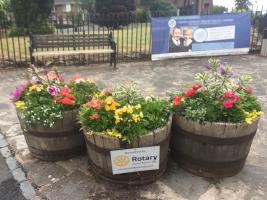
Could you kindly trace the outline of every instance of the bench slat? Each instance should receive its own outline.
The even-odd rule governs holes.
[[[75,55],[92,54],[102,54],[100,53],[107,54],[113,53],[115,52],[111,49],[93,49],[91,50],[79,50],[57,51],[49,51],[35,52],[31,55],[35,57],[39,56],[46,57],[47,57],[63,55]]]

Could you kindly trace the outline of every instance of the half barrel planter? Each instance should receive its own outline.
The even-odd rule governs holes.
[[[247,157],[258,126],[259,118],[255,119],[252,124],[242,123],[214,123],[206,122],[202,124],[184,118],[180,116],[174,115],[172,131],[171,154],[173,159],[184,169],[194,174],[205,177],[211,177],[216,178],[229,177],[234,175],[241,171],[245,163]]]
[[[26,142],[30,151],[33,156],[41,160],[50,161],[54,161],[65,160],[79,155],[84,152],[86,148],[84,139],[82,131],[80,126],[77,121],[77,116],[78,112],[76,109],[71,111],[67,111],[63,113],[63,118],[56,121],[53,127],[45,127],[41,124],[36,124],[31,126],[27,126],[24,120],[21,116],[20,110],[17,113],[24,136],[25,136]]]
[[[167,167],[169,151],[170,136],[172,120],[172,116],[170,116],[167,125],[163,127],[150,132],[146,135],[140,136],[132,141],[130,144],[126,142],[121,141],[120,139],[103,134],[100,133],[88,134],[87,130],[84,127],[84,133],[87,146],[87,150],[89,158],[90,165],[93,172],[99,177],[105,180],[116,183],[128,185],[142,185],[151,183],[155,181],[163,175]],[[152,146],[160,146],[160,158],[159,169],[155,170],[135,172],[122,174],[113,174],[112,169],[112,164],[110,152],[114,150],[118,150],[135,148],[146,147],[150,147]]]

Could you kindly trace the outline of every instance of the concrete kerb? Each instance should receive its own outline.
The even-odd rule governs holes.
[[[35,190],[31,183],[27,180],[25,172],[23,170],[17,162],[15,158],[12,154],[10,150],[7,142],[5,139],[5,138],[0,129],[0,152],[5,159],[7,165],[14,179],[19,183],[20,187],[20,189],[24,197],[28,200],[37,199],[39,198],[36,194]]]

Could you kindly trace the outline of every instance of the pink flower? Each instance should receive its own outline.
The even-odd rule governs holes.
[[[223,102],[224,107],[227,108],[233,108],[234,104],[234,101],[232,100],[227,100]]]
[[[19,86],[18,86],[14,92],[12,92],[9,94],[10,100],[15,101],[19,99],[21,95],[22,91],[23,93],[24,87],[25,86],[21,85]]]
[[[54,96],[58,95],[59,91],[59,88],[55,87],[57,86],[51,85],[47,88],[48,93],[52,95],[53,96]]]

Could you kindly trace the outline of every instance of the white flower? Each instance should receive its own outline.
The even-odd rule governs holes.
[[[85,80],[81,78],[79,78],[75,80],[75,83],[78,83],[85,82]]]

